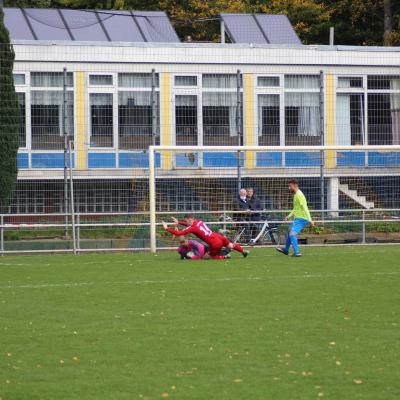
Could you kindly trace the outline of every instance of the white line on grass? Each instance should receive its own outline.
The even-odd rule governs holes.
[[[79,265],[100,265],[107,264],[111,265],[116,264],[127,264],[142,263],[153,263],[156,261],[154,258],[146,259],[135,259],[134,257],[124,256],[124,259],[115,260],[115,259],[107,261],[106,260],[98,261],[93,261],[83,262],[79,261]],[[11,262],[4,263],[0,262],[0,267],[17,266],[38,266],[37,264],[29,263],[9,263]],[[353,254],[368,255],[362,250],[353,250],[343,249],[335,255],[348,254]],[[48,263],[45,264],[41,263],[40,266],[53,266],[55,265],[62,266],[76,265],[75,261],[71,262],[71,263],[63,261],[62,265],[61,265],[54,259],[54,264]],[[317,256],[321,256],[332,255],[332,252],[324,252],[313,252],[312,255],[313,257]],[[269,254],[263,254],[262,258],[279,256],[276,252]],[[378,250],[374,249],[374,254],[381,253],[387,253],[387,250]],[[161,256],[158,260],[162,260]]]
[[[52,283],[19,285],[4,285],[0,286],[0,290],[5,289],[31,289],[52,288],[65,287],[63,288],[74,287],[82,287],[108,285],[111,286],[138,285],[153,284],[166,284],[212,282],[253,281],[266,281],[282,279],[298,279],[333,278],[359,277],[362,276],[393,276],[400,275],[400,271],[394,271],[392,272],[378,272],[354,274],[313,274],[291,275],[287,275],[264,277],[236,277],[214,278],[189,279],[167,280],[149,280],[123,281],[87,282],[56,283]]]

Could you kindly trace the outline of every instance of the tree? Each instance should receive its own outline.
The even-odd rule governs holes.
[[[383,41],[385,46],[390,46],[392,43],[393,20],[392,8],[391,4],[391,0],[384,0],[384,30]]]
[[[3,11],[0,6],[0,91],[1,95],[0,106],[0,212],[4,212],[8,206],[16,180],[17,174],[17,162],[18,140],[20,117],[19,105],[15,91],[13,80],[13,73],[14,53],[10,41],[9,34],[3,23]]]

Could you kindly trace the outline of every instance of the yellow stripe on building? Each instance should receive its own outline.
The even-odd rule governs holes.
[[[171,112],[171,73],[161,73],[161,85],[160,89],[161,91],[161,130],[160,145],[172,145],[172,132],[171,125],[172,127]],[[163,153],[161,157],[162,161],[162,169],[172,169],[173,163],[172,156],[173,156],[172,152],[168,151]]]
[[[76,168],[80,170],[88,168],[87,167],[86,136],[85,111],[85,72],[77,72],[76,75],[76,126],[75,141],[76,147],[75,151],[76,155]]]
[[[254,82],[252,74],[244,74],[243,78],[244,82],[244,105],[243,103],[244,111],[244,144],[247,146],[251,146],[255,145],[254,118]],[[247,152],[245,159],[245,168],[255,168],[255,152]]]
[[[326,99],[325,97],[326,105],[326,145],[335,145],[335,102],[334,79],[334,75],[329,73],[326,77]],[[326,154],[326,164],[327,168],[334,168],[336,164],[335,151],[330,150]]]

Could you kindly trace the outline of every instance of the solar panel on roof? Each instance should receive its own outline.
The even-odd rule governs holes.
[[[17,40],[35,40],[34,36],[27,22],[20,9],[14,8],[5,9],[4,10],[4,22],[9,32],[12,39]]]
[[[110,11],[102,11],[98,13],[101,16],[111,14],[111,18],[103,18],[103,25],[109,36],[111,41],[118,42],[122,42],[126,41],[133,42],[143,42],[144,40],[142,35],[139,29],[135,23],[130,12],[128,11],[119,11],[117,15],[112,15]]]
[[[287,16],[285,15],[278,15],[256,14],[255,17],[265,34],[268,39],[269,43],[274,44],[301,44],[300,40],[294,30]]]
[[[75,40],[86,41],[107,41],[108,39],[102,27],[98,17],[95,12],[88,12],[76,10],[60,10]]]
[[[266,39],[261,30],[254,22],[253,16],[249,14],[221,14],[222,19],[225,23],[225,28],[229,36],[233,42],[240,43],[255,43],[259,44],[266,43]]]
[[[147,42],[179,42],[179,39],[175,31],[167,18],[165,13],[161,12],[132,12],[134,18]]]
[[[72,40],[64,24],[57,9],[25,9],[25,13],[30,22],[32,28],[36,35],[38,40],[45,40],[50,37],[54,40]]]
[[[164,12],[142,12],[132,13],[128,11],[106,11],[59,9],[31,9],[5,8],[5,24],[9,31],[12,40],[68,40],[93,41],[140,42],[179,42],[179,39],[168,18]]]
[[[301,44],[301,43],[289,21],[286,15],[251,14],[221,14],[220,16],[224,22],[226,31],[233,42],[238,43],[252,43],[261,44],[265,43],[272,44]]]

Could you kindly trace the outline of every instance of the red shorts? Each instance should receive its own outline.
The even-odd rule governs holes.
[[[215,233],[209,243],[206,243],[209,245],[209,249],[208,253],[211,257],[219,255],[223,247],[228,247],[230,243],[231,243],[229,239],[223,236]]]

